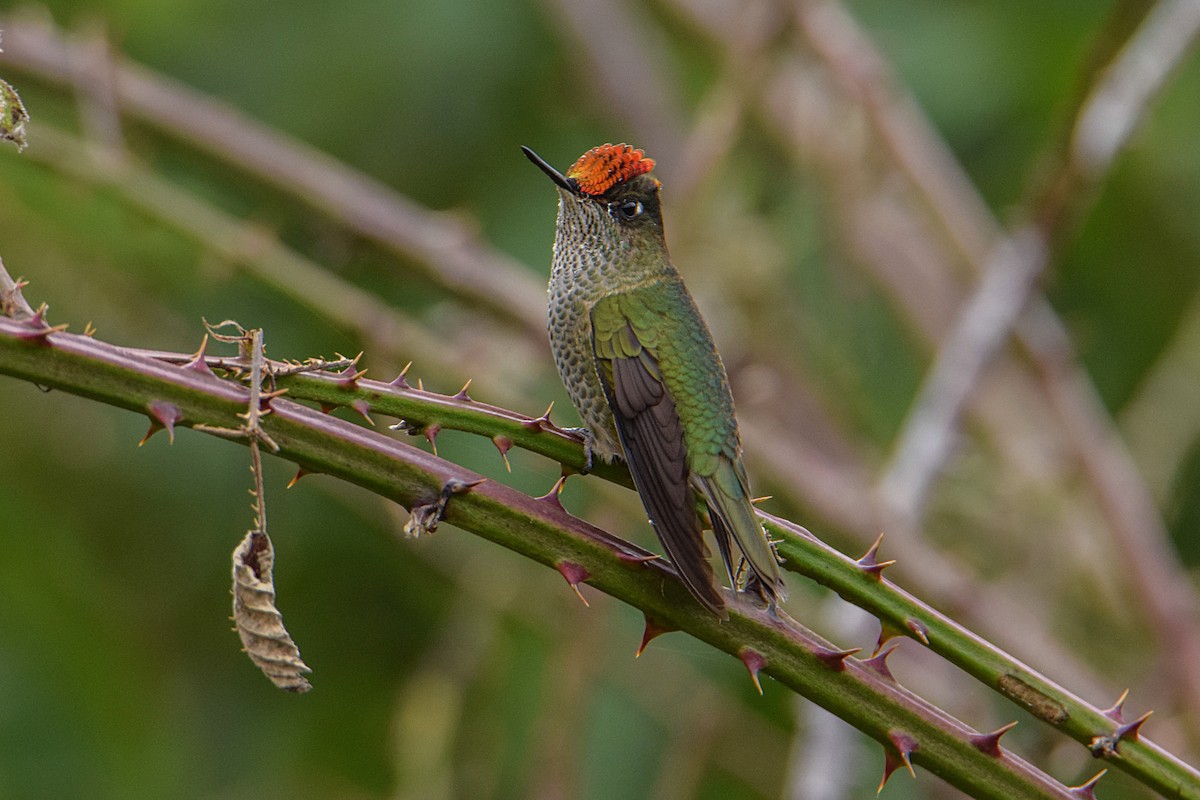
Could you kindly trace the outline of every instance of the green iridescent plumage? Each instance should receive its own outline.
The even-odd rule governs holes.
[[[725,615],[724,602],[708,560],[696,499],[703,499],[731,584],[774,605],[785,594],[775,554],[753,512],[727,377],[708,330],[667,253],[662,227],[658,181],[645,173],[647,160],[629,149],[606,161],[604,147],[585,154],[589,165],[614,163],[630,172],[600,194],[587,194],[576,179],[563,177],[530,152],[526,152],[559,186],[560,202],[550,287],[549,334],[559,372],[601,458],[624,455],[654,529],[693,596],[716,614]],[[614,175],[591,176],[595,185],[608,186]],[[742,563],[748,568],[739,582]]]

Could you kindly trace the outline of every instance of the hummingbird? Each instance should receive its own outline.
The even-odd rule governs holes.
[[[607,461],[623,455],[653,529],[688,590],[700,604],[723,619],[728,617],[723,597],[709,561],[697,499],[702,500],[732,588],[752,595],[772,610],[786,595],[775,550],[757,519],[742,456],[742,448],[727,374],[705,322],[670,258],[664,236],[659,180],[650,174],[656,162],[628,144],[606,144],[587,151],[563,175],[526,146],[521,149],[556,185],[559,198],[549,289],[548,334],[557,370],[583,423],[589,464],[594,453]]]

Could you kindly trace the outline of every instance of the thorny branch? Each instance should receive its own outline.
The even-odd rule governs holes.
[[[780,550],[787,558],[787,567],[828,587],[882,620],[881,644],[890,636],[902,635],[913,638],[1009,698],[1033,709],[1037,715],[1087,746],[1110,735],[1096,730],[1127,724],[1119,711],[1097,709],[973,634],[877,575],[889,561],[879,561],[875,548],[858,562],[840,555],[797,526],[770,515],[762,515],[774,536],[783,539]],[[328,407],[336,404],[406,419],[408,426],[424,430],[457,429],[490,436],[503,454],[508,447],[519,446],[563,462],[565,466],[577,469],[584,460],[579,439],[566,436],[545,418],[533,419],[475,401],[463,393],[449,397],[410,387],[403,379],[389,383],[318,372],[296,372],[279,380],[288,397]],[[1106,753],[1123,768],[1138,776],[1154,775],[1165,767],[1176,771],[1187,768],[1143,739],[1126,742],[1117,753]],[[474,487],[451,478],[432,501],[421,501],[421,521],[441,521],[451,497]],[[186,357],[172,354],[138,352],[175,363],[190,363]],[[204,356],[205,362],[214,368],[229,369],[229,361],[217,356]],[[606,469],[603,476],[628,484],[628,475]],[[877,577],[863,583],[863,570]]]
[[[974,732],[897,684],[886,666],[886,651],[864,661],[830,644],[789,619],[743,606],[723,623],[688,600],[671,567],[646,552],[568,515],[553,492],[536,500],[493,482],[479,483],[480,476],[375,432],[276,396],[269,399],[271,413],[258,419],[283,456],[310,469],[352,481],[410,507],[424,505],[455,482],[468,488],[443,509],[447,520],[560,570],[570,581],[587,583],[638,607],[662,630],[681,629],[740,658],[757,681],[759,673],[768,674],[855,724],[882,742],[888,755],[885,778],[899,765],[925,765],[966,791],[984,798],[1075,798],[1079,795],[998,746],[999,735]],[[141,412],[167,403],[178,411],[176,423],[209,431],[225,428],[242,413],[250,390],[193,368],[163,364],[134,356],[97,340],[54,331],[42,325],[0,319],[0,371]],[[1136,730],[1120,743],[1121,750],[1140,746]]]

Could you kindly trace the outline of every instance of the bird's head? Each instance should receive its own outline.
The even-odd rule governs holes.
[[[564,174],[555,169],[528,147],[522,147],[524,154],[556,184],[560,197],[559,230],[565,232],[599,236],[615,236],[627,242],[649,236],[662,241],[662,223],[660,196],[661,183],[649,174],[656,164],[641,151],[623,143],[601,145],[585,152]]]

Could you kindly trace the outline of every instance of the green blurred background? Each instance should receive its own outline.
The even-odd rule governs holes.
[[[671,248],[713,329],[735,384],[755,485],[784,513],[848,552],[860,552],[888,521],[862,513],[932,355],[926,324],[943,331],[971,274],[852,100],[840,92],[785,3],[615,2],[124,2],[0,3],[0,74],[19,90],[31,114],[29,151],[0,150],[0,255],[58,321],[124,346],[193,351],[208,318],[263,328],[273,358],[364,352],[372,377],[389,377],[410,358],[427,387],[452,393],[473,377],[472,396],[535,415],[554,399],[557,422],[574,422],[536,325],[431,278],[427,257],[383,246],[291,191],[111,103],[106,51],[225,103],[390,186],[517,271],[528,309],[540,304],[553,232],[554,192],[517,151],[525,143],[561,167],[601,141],[631,141],[660,162]],[[308,696],[284,695],[254,671],[229,628],[229,554],[251,522],[245,449],[188,431],[135,448],[146,419],[4,378],[0,398],[0,798],[285,798],[723,798],[872,796],[883,761],[878,748],[770,682],[759,698],[738,662],[676,634],[659,639],[635,662],[642,617],[585,587],[590,610],[553,573],[448,526],[422,541],[402,541],[403,510],[319,476],[284,491],[294,469],[268,462],[267,488],[280,606],[314,676]],[[1163,678],[1172,648],[1145,619],[1104,519],[1022,352],[1010,351],[976,394],[1002,408],[974,410],[925,514],[923,538],[898,544],[896,578],[1102,707],[1131,685],[1131,710],[1157,709],[1149,733],[1177,754],[1197,753],[1196,718]],[[1200,562],[1200,403],[1196,397],[1200,231],[1200,62],[1185,59],[1043,281],[1107,410],[1119,424],[1187,571]],[[1001,223],[1022,219],[1108,38],[1126,35],[1148,4],[861,1],[848,5]],[[397,309],[434,344],[378,340],[372,320],[352,324],[254,267],[264,248],[281,247]],[[951,668],[906,646],[894,665],[900,680],[981,730],[1024,716]],[[438,453],[531,493],[545,493],[558,466],[514,451],[509,475],[489,441],[444,433]],[[632,494],[574,478],[563,497],[571,511],[651,547],[652,538]],[[810,585],[793,579],[790,613],[846,646],[872,646],[877,630]],[[1083,749],[1028,721],[1010,744],[1063,781],[1077,782],[1098,768]],[[960,579],[1017,599],[1041,627],[1032,632],[930,579],[921,547],[936,551]],[[73,43],[75,80],[54,79],[17,43],[23,31]],[[887,785],[889,798],[960,796],[922,772]],[[1102,797],[1147,797],[1132,781],[1110,771]],[[821,765],[841,779],[829,794],[804,783]],[[905,286],[955,287],[905,306]]]

